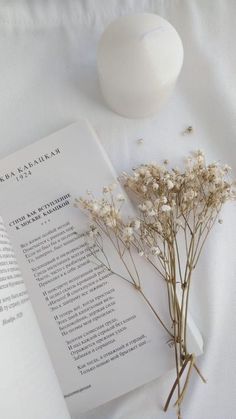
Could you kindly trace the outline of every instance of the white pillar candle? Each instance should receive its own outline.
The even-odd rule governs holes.
[[[129,15],[120,17],[109,25],[104,32],[99,43],[97,61],[100,84],[103,95],[107,103],[113,110],[122,115],[129,117],[145,117],[156,113],[169,97],[173,89],[181,69],[183,61],[183,46],[180,37],[172,25],[160,16],[148,13]]]

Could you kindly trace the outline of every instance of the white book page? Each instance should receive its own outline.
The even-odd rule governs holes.
[[[155,378],[173,366],[173,351],[167,344],[169,337],[140,296],[129,284],[94,264],[86,248],[83,234],[87,221],[85,214],[72,206],[75,198],[85,194],[88,188],[100,195],[103,185],[107,185],[114,181],[115,175],[109,164],[99,143],[85,122],[81,121],[66,128],[2,160],[0,168],[0,211],[3,215],[11,239],[49,352],[64,395],[72,415],[76,415],[121,395]],[[139,259],[139,264],[145,284],[146,292],[159,307],[164,318],[168,318],[166,298],[166,291],[151,268]],[[121,270],[118,262],[115,261],[117,270]],[[199,349],[194,340],[196,354]],[[113,256],[111,250],[108,257],[112,260]]]
[[[69,415],[53,369],[40,331],[23,281],[13,253],[2,219],[0,219],[0,417],[3,419],[69,419]]]

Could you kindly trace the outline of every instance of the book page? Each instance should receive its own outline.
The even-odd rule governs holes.
[[[61,419],[69,419],[69,415],[47,352],[23,281],[8,237],[2,219],[0,219],[0,343],[0,417],[6,419],[50,419],[54,418]]]
[[[169,337],[166,331],[160,326],[150,309],[134,288],[92,261],[90,252],[85,243],[84,236],[87,220],[84,214],[73,206],[75,198],[85,195],[87,188],[100,195],[103,186],[114,181],[115,175],[99,143],[85,122],[81,121],[66,128],[26,148],[3,160],[0,167],[0,193],[2,198],[0,207],[19,262],[28,291],[60,384],[71,413],[74,416],[123,394],[155,378],[173,366],[172,348],[168,346]],[[168,318],[165,290],[151,268],[141,261],[139,263],[149,296],[157,303],[162,314]],[[108,258],[113,258],[112,250],[108,249]],[[114,261],[117,270],[121,269],[118,261]],[[195,354],[199,348],[195,348]]]

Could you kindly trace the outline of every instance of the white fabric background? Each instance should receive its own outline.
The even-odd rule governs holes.
[[[232,0],[119,0],[66,0],[0,0],[0,158],[84,116],[92,123],[117,171],[126,170],[143,161],[167,158],[176,163],[188,152],[197,148],[203,148],[211,159],[227,162],[232,166],[236,176],[236,82],[235,78],[236,64],[236,2]],[[117,16],[136,11],[153,11],[168,19],[176,28],[182,37],[185,53],[184,67],[174,94],[168,104],[154,119],[133,120],[120,117],[106,108],[99,91],[96,72],[96,46],[104,27]],[[236,347],[235,329],[236,309],[236,265],[235,260],[236,244],[235,204],[226,206],[223,214],[224,222],[222,226],[217,226],[208,243],[195,278],[191,302],[191,312],[205,339],[205,353],[199,361],[202,370],[209,380],[207,385],[201,384],[197,376],[193,378],[184,408],[185,412],[184,419],[234,419],[236,415]],[[134,419],[175,418],[174,409],[165,414],[160,409],[168,391],[170,383],[160,379],[77,419]],[[194,129],[193,135],[185,136],[180,134],[190,124]],[[141,137],[145,140],[143,145],[138,145],[136,140]]]

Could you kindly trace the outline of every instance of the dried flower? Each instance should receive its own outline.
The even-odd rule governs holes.
[[[133,228],[129,226],[127,227],[125,227],[123,231],[124,237],[131,237],[133,234]]]
[[[167,181],[167,186],[168,190],[170,190],[174,188],[174,184],[169,178]]]
[[[171,211],[171,206],[169,205],[162,205],[161,208],[162,213],[163,212],[167,212]]]
[[[111,272],[112,269],[105,253],[101,239],[104,235],[113,246],[125,268],[127,272],[127,278],[117,272],[116,274],[128,282],[142,295],[154,314],[171,338],[175,352],[176,371],[177,377],[166,403],[165,410],[167,410],[175,388],[178,388],[177,413],[180,418],[181,403],[187,387],[189,372],[183,385],[180,379],[185,368],[194,369],[199,375],[204,380],[198,368],[193,354],[189,353],[187,340],[188,296],[193,275],[207,238],[216,221],[222,225],[223,220],[219,216],[222,207],[225,203],[236,199],[235,183],[230,180],[229,175],[231,168],[227,165],[220,165],[217,161],[207,165],[203,151],[199,150],[187,158],[184,169],[167,169],[168,161],[164,161],[164,165],[159,165],[155,163],[145,164],[133,169],[131,174],[123,173],[121,178],[127,192],[131,193],[136,203],[138,215],[133,219],[127,219],[121,211],[124,207],[120,204],[125,198],[120,194],[113,198],[111,186],[103,187],[103,198],[98,200],[91,196],[87,199],[82,198],[76,201],[75,205],[80,206],[88,213],[95,227],[90,230],[89,236],[94,239],[103,256],[103,261],[94,253],[94,258]],[[133,258],[135,252],[146,259],[165,282],[168,298],[167,304],[173,328],[168,328],[143,292],[141,279]],[[180,254],[180,246],[183,242],[185,251]],[[192,127],[187,128],[191,133]]]
[[[120,194],[119,193],[116,197],[116,200],[121,202],[125,201],[125,199],[124,195]]]
[[[134,220],[133,220],[131,224],[134,230],[136,231],[140,229],[140,224],[141,226],[140,220],[136,219]]]
[[[155,255],[160,255],[161,252],[159,248],[160,247],[154,246],[152,248],[151,246],[151,250],[150,248],[152,254]]]

